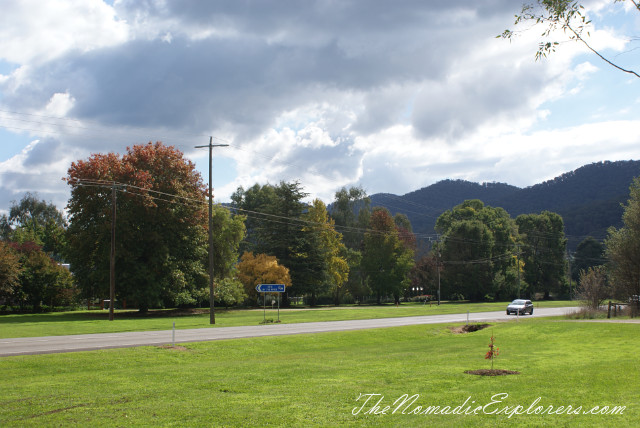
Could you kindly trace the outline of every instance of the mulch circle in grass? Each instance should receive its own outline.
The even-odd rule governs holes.
[[[500,369],[481,369],[477,370],[468,370],[463,373],[483,376],[494,376],[513,375],[520,374],[520,372],[516,371]]]
[[[455,334],[459,334],[473,332],[481,330],[491,326],[490,324],[470,324],[468,325],[461,326],[455,327],[449,327],[450,330]]]
[[[183,346],[178,345],[174,345],[166,344],[167,345],[162,345],[158,346],[158,348],[165,349],[169,349],[179,351],[190,351],[190,349]]]

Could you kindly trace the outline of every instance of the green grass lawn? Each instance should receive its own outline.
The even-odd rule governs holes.
[[[114,321],[108,321],[108,311],[98,311],[94,310],[40,314],[28,314],[0,315],[0,338],[28,337],[136,331],[171,330],[174,321],[177,329],[200,328],[212,327],[209,323],[209,314],[176,316],[167,311],[151,311],[149,315],[143,317],[134,311],[116,311]],[[280,322],[289,323],[367,319],[429,315],[441,315],[445,314],[505,310],[507,302],[493,302],[491,303],[443,303],[440,307],[435,304],[405,303],[397,307],[395,305],[365,306],[325,307],[316,309],[304,309],[280,310]],[[263,321],[264,315],[262,310],[232,310],[216,309],[216,327],[256,325]],[[545,307],[576,306],[577,302],[565,301],[543,301],[534,303],[536,308]],[[277,310],[266,310],[267,319],[277,320]]]
[[[640,324],[584,323],[527,318],[495,324],[487,329],[467,334],[453,334],[447,325],[427,325],[358,331],[192,343],[175,348],[145,347],[74,353],[0,358],[0,426],[324,426],[568,426],[572,427],[635,426],[640,419],[640,368],[638,336]],[[502,403],[486,407],[487,412],[509,406],[538,407],[581,406],[583,411],[596,406],[627,406],[621,415],[561,414],[547,415],[487,415],[423,415],[407,414],[419,406],[461,406],[469,410],[489,404],[495,394],[505,394]],[[463,371],[491,367],[484,357],[491,334],[500,350],[494,368],[520,371],[520,375],[492,377],[467,375]],[[386,415],[372,415],[373,399],[358,413],[364,401],[363,394],[381,394],[380,411],[391,405]],[[393,402],[404,394],[418,395],[414,404],[393,414]]]

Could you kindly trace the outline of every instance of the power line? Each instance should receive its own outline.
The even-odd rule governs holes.
[[[176,204],[179,203],[190,206],[207,204],[204,200],[199,200],[184,196],[176,195],[152,189],[143,188],[135,185],[123,183],[116,183],[129,191],[129,194],[137,196],[151,197],[152,199]],[[260,221],[283,224],[296,224],[300,226],[318,226],[316,222],[311,221],[296,217],[291,217],[265,212],[244,209],[231,206],[219,205],[219,207],[242,214],[248,218]],[[93,187],[111,187],[112,182],[107,180],[69,180],[69,184],[74,184]],[[335,225],[334,223],[334,229],[337,231],[366,233],[383,235],[387,233],[369,228],[363,228]],[[477,240],[457,237],[445,236],[443,242],[447,241],[465,244],[478,245],[482,245],[486,242]],[[430,240],[438,236],[435,234],[421,234],[411,233],[417,238],[422,238]],[[553,248],[546,246],[535,247],[537,253],[550,253]],[[164,196],[165,198],[149,195],[142,193],[131,192],[132,189]],[[517,243],[508,243],[501,245],[508,248],[517,246]],[[527,243],[523,243],[519,245],[534,250],[533,246]],[[176,200],[167,199],[168,196]]]
[[[68,181],[70,185],[105,189],[112,188],[116,191],[120,191],[132,196],[143,197],[149,197],[154,200],[194,207],[206,205],[204,200],[196,199],[129,184],[97,179],[72,179]],[[216,205],[224,209],[241,213],[246,217],[262,222],[285,224],[293,224],[309,231],[309,227],[313,230],[326,228],[326,224],[322,224],[301,218],[249,210],[221,205]],[[515,257],[519,254],[512,252],[506,252],[495,256],[469,260],[441,260],[442,265],[464,265],[487,264]],[[389,232],[378,231],[368,228],[341,227],[334,224],[334,231],[345,230],[373,234],[385,235]],[[443,242],[450,241],[466,244],[475,245],[480,241],[444,237]],[[557,266],[564,266],[564,263],[538,260],[536,263]],[[545,247],[539,247],[535,253],[551,252],[551,248]],[[532,248],[529,244],[523,243],[520,247]],[[607,259],[597,259],[602,262]],[[158,196],[149,195],[150,192]]]

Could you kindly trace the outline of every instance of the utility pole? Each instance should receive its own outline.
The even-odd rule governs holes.
[[[110,266],[110,293],[109,316],[109,322],[114,320],[115,287],[115,239],[116,217],[116,205],[117,201],[116,194],[116,184],[114,180],[112,187],[112,213],[111,236]]]
[[[570,295],[569,294],[570,300],[573,300],[572,279],[572,275],[571,260],[571,256],[568,249],[567,250],[568,270],[569,283],[569,287]]]
[[[437,254],[436,252],[437,258],[437,264],[438,284],[438,306],[440,306],[441,300],[441,294],[440,273],[440,256],[441,258],[439,240],[439,235],[437,235]]]
[[[213,144],[213,137],[210,137],[209,145],[195,146],[195,148],[202,148],[209,147],[209,217],[208,221],[209,227],[209,275],[210,307],[210,324],[215,324],[215,313],[214,306],[215,302],[214,295],[214,264],[213,241],[213,206],[212,202],[213,198],[212,189],[212,167],[213,147],[225,147],[229,144]]]
[[[517,244],[517,252],[516,254],[517,258],[517,262],[518,282],[518,290],[517,297],[519,300],[520,296],[521,285],[520,280],[520,267],[519,260],[520,250],[520,246],[521,245]]]
[[[111,236],[110,266],[110,294],[109,317],[109,321],[114,321],[115,292],[115,239],[116,223],[117,201],[117,195],[116,191],[122,187],[126,193],[126,185],[117,185],[115,181],[112,184],[112,213]]]

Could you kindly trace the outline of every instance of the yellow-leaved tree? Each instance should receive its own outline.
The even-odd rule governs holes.
[[[255,288],[259,284],[283,284],[287,287],[291,286],[291,280],[288,268],[279,264],[276,257],[265,254],[257,254],[255,255],[251,252],[245,252],[241,257],[241,259],[237,266],[237,277],[243,283],[246,293],[251,300],[257,301],[258,294]]]

